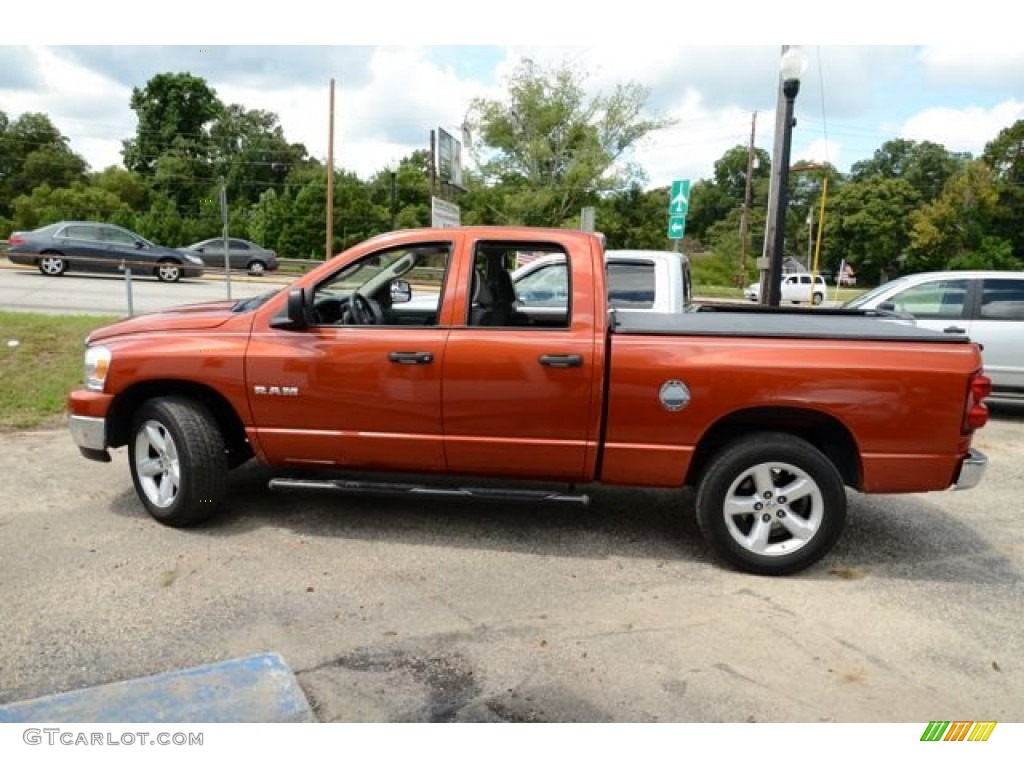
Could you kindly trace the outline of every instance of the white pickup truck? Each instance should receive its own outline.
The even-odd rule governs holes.
[[[635,311],[674,314],[691,310],[692,287],[688,259],[684,254],[668,251],[642,250],[610,250],[605,252],[609,305],[618,311]],[[529,315],[543,312],[546,307],[565,307],[567,297],[563,295],[568,284],[564,256],[546,256],[521,266],[511,274],[519,310]]]

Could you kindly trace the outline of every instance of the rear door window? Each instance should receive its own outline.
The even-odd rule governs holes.
[[[979,318],[987,320],[1024,320],[1024,279],[1002,278],[986,278],[983,282],[979,312]]]
[[[656,286],[655,266],[653,261],[637,262],[620,262],[610,261],[606,264],[609,302],[612,307],[626,309],[650,309],[654,307]]]

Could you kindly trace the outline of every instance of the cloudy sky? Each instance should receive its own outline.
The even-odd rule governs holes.
[[[874,1],[858,4],[861,19],[886,12],[887,29],[911,29],[926,45],[895,44],[860,46],[834,40],[837,22],[787,26],[740,3],[698,19],[705,33],[682,11],[670,13],[653,0],[632,0],[629,20],[585,18],[582,4],[561,9],[535,0],[519,0],[514,18],[497,18],[497,6],[452,2],[445,5],[397,2],[353,20],[302,0],[272,6],[277,10],[218,11],[184,0],[165,18],[140,16],[138,4],[126,5],[108,17],[125,19],[132,46],[119,23],[97,33],[98,4],[45,7],[70,23],[50,24],[29,8],[13,11],[30,17],[5,21],[6,31],[28,30],[13,40],[0,37],[0,107],[10,118],[27,111],[46,112],[95,170],[120,162],[121,139],[134,135],[135,117],[129,106],[131,90],[159,72],[188,72],[205,78],[224,102],[277,112],[289,140],[302,142],[315,157],[327,157],[328,81],[336,79],[336,164],[366,177],[429,143],[429,129],[440,126],[457,133],[473,97],[502,98],[504,78],[523,56],[551,65],[569,63],[586,71],[591,92],[609,92],[616,84],[635,81],[648,88],[650,114],[673,119],[676,125],[651,136],[634,153],[653,187],[677,178],[707,178],[724,150],[748,143],[752,113],[757,112],[757,146],[771,151],[781,45],[764,41],[802,35],[829,43],[802,45],[809,59],[796,105],[793,159],[828,160],[844,171],[893,137],[935,141],[952,150],[978,154],[1001,129],[1024,117],[1024,47],[988,22],[983,3],[971,3],[972,16],[929,28]],[[758,30],[759,45],[734,34],[742,15]],[[210,38],[227,40],[223,45],[196,39],[199,25]],[[878,39],[878,29],[864,28],[865,39]],[[796,10],[820,15],[817,3]]]

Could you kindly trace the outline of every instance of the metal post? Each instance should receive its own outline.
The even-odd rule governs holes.
[[[783,267],[783,255],[785,236],[785,219],[788,202],[788,179],[792,137],[794,102],[800,86],[799,80],[784,80],[783,89],[785,102],[782,149],[778,164],[778,194],[775,215],[775,228],[768,280],[768,306],[778,307],[781,299],[781,283]]]
[[[397,190],[396,181],[397,175],[396,171],[390,171],[390,227],[393,232],[396,228],[397,200]]]
[[[131,279],[131,270],[130,263],[122,261],[122,268],[125,274],[125,282],[128,313],[130,317],[134,315],[133,306],[133,299]]]
[[[325,259],[330,260],[334,254],[333,242],[334,236],[333,227],[334,177],[334,142],[335,82],[333,77],[330,81],[329,110],[329,122],[328,145],[326,191],[326,236]]]
[[[783,138],[785,127],[783,84],[780,78],[775,113],[774,143],[771,157],[772,161],[764,242],[762,256],[758,261],[758,268],[760,272],[760,300],[762,304],[769,304],[771,271],[779,197],[779,171],[781,162]],[[789,49],[790,45],[782,45],[783,57]]]
[[[224,255],[223,253],[226,284],[227,299],[231,301],[231,281],[229,251],[229,221],[226,188],[225,182],[222,177],[220,188],[220,202],[222,222],[222,232]]]

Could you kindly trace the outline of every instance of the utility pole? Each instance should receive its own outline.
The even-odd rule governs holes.
[[[749,216],[752,194],[752,174],[755,156],[755,137],[757,112],[752,113],[752,122],[750,140],[748,148],[748,160],[746,172],[745,195],[741,221],[741,254],[739,268],[736,279],[737,286],[741,288],[746,281],[746,269],[749,232]]]
[[[432,197],[436,196],[436,183],[437,179],[436,166],[436,153],[437,149],[436,138],[436,131],[431,129],[430,134],[430,188]]]
[[[775,131],[772,158],[772,165],[765,239],[764,253],[758,264],[760,272],[760,299],[762,304],[769,304],[772,291],[769,286],[770,266],[774,259],[776,221],[780,195],[781,170],[779,164],[784,162],[782,158],[786,118],[784,106],[783,82],[780,74],[777,96]],[[782,53],[784,56],[790,45],[782,45]]]
[[[334,188],[334,114],[335,110],[334,91],[335,82],[333,77],[330,81],[329,100],[329,130],[328,141],[326,201],[326,238],[325,259],[330,260],[333,255],[333,210]]]

